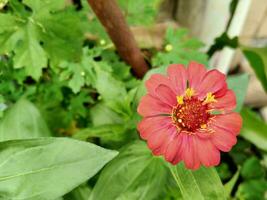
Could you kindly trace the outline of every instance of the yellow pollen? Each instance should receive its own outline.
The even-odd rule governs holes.
[[[203,129],[207,128],[207,125],[206,124],[202,124],[200,125],[201,129]]]
[[[210,103],[217,102],[217,100],[216,100],[214,95],[210,92],[208,92],[206,97],[203,103],[205,104]]]
[[[175,97],[177,98],[178,105],[179,103],[180,105],[184,103],[183,98],[183,96],[179,96]]]
[[[189,100],[195,93],[194,89],[192,88],[187,88],[185,94],[187,98],[188,96]]]

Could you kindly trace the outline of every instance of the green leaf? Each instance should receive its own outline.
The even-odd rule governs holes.
[[[20,139],[35,138],[40,137],[51,136],[51,134],[44,120],[35,106],[30,102],[24,99],[21,99],[13,106],[6,112],[3,118],[0,123],[0,141],[10,140],[15,139]]]
[[[35,13],[33,14],[39,15],[43,14],[43,13],[47,15],[48,13],[49,15],[49,11],[56,11],[64,8],[65,4],[65,1],[63,0],[56,0],[58,1],[50,0],[41,1],[39,0],[23,0],[23,3],[32,8]]]
[[[0,53],[8,53],[15,52],[14,63],[14,68],[20,68],[25,67],[27,75],[32,76],[36,81],[40,78],[42,72],[42,68],[47,67],[48,59],[50,57],[51,64],[55,65],[64,60],[79,61],[82,51],[83,34],[81,25],[78,14],[72,8],[65,8],[64,0],[54,1],[50,0],[42,1],[24,0],[22,5],[21,1],[11,0],[10,5],[11,9],[14,13],[14,15],[6,14],[0,14],[0,26],[4,28],[0,32]],[[25,8],[24,3],[33,11],[31,13]],[[9,20],[10,24],[5,20]]]
[[[211,199],[209,200],[220,199],[226,199],[225,194],[224,188],[220,179],[215,169],[216,168],[206,168],[202,167],[199,169],[195,171],[189,170],[185,168],[183,163],[180,163],[179,165],[173,166],[170,165],[170,169],[177,184],[179,188],[184,199],[197,200],[206,200]]]
[[[161,52],[159,52],[153,57],[152,61],[152,65],[155,66],[166,66],[170,64],[177,63],[187,65],[191,60],[196,61],[205,65],[206,66],[208,66],[208,59],[207,55],[199,51],[199,49],[204,45],[198,40],[193,38],[189,38],[188,35],[188,31],[185,29],[181,29],[175,30],[171,28],[170,28],[166,31],[165,40],[165,50]]]
[[[241,174],[244,179],[248,179],[259,178],[264,177],[264,169],[262,165],[261,167],[260,160],[256,157],[254,156],[246,160],[241,169]]]
[[[93,125],[96,126],[110,124],[121,124],[123,121],[121,117],[115,112],[113,111],[104,104],[103,103],[99,103],[90,109],[90,117],[91,115]]]
[[[131,113],[129,102],[127,100],[127,92],[125,86],[122,82],[117,80],[112,76],[110,72],[105,71],[99,66],[95,68],[97,77],[95,85],[97,90],[103,99],[105,104],[109,107],[116,112],[121,114],[123,115],[127,115]]]
[[[73,138],[81,140],[86,140],[93,137],[96,138],[100,138],[107,139],[111,141],[117,141],[121,139],[125,130],[125,127],[122,125],[124,124],[106,124],[108,125],[104,125],[86,128],[79,131],[75,134],[74,134]]]
[[[91,192],[91,188],[90,188],[85,184],[82,185],[76,188],[71,192],[64,197],[64,200],[88,200],[88,198]]]
[[[113,160],[102,172],[90,196],[89,200],[104,200],[117,199],[146,200],[155,199],[160,194],[161,194],[164,188],[168,171],[166,168],[162,159],[157,157],[153,157],[147,147],[145,143],[140,141],[132,144],[124,148],[116,159]]]
[[[258,180],[252,180],[244,182],[239,185],[238,190],[236,194],[237,199],[246,200],[261,200],[266,199],[265,196],[265,195],[267,188],[267,181],[262,179]]]
[[[0,143],[1,148],[0,157],[0,198],[4,199],[39,200],[55,199],[60,197],[67,193],[93,176],[108,162],[114,157],[116,156],[117,152],[104,149],[93,144],[88,143],[66,138],[39,138],[41,139],[21,140],[9,141]]]
[[[15,48],[14,67],[17,68],[25,67],[26,71],[26,73],[30,75],[36,80],[38,80],[42,73],[42,68],[46,67],[47,65],[47,60],[46,55],[44,51],[39,43],[37,39],[36,32],[36,28],[32,23],[28,23],[23,31],[23,36],[24,40],[23,40],[22,44],[18,44],[16,50]]]
[[[1,28],[0,33],[4,32],[5,31],[13,31],[17,28],[15,27],[16,25],[16,17],[13,16],[9,14],[4,14],[0,13],[0,26]]]
[[[74,93],[78,93],[81,89],[82,87],[86,85],[87,86],[94,85],[95,81],[95,72],[93,71],[93,67],[95,64],[95,62],[92,55],[90,55],[91,52],[86,48],[83,49],[83,54],[81,62],[77,63],[78,62],[67,62],[65,61],[60,63],[59,66],[62,70],[63,69],[61,73],[60,74],[60,80],[63,81],[68,80],[68,84]]]
[[[216,52],[216,51],[221,50],[225,47],[227,46],[228,47],[234,48],[234,49],[238,47],[239,43],[238,41],[238,37],[236,37],[230,38],[228,34],[226,33],[228,32],[223,32],[222,35],[216,38],[215,39],[214,43],[210,48],[207,53],[210,57]]]
[[[267,124],[257,116],[254,112],[247,108],[243,108],[241,112],[241,115],[243,119],[243,127],[240,134],[241,134],[241,136],[255,145],[260,149],[267,151],[267,136],[266,132],[267,128]]]
[[[267,92],[267,47],[261,48],[255,48],[245,47],[241,47],[242,50],[248,60],[256,75],[257,76],[266,92]]]
[[[53,63],[51,64],[57,65],[60,61],[64,60],[71,61],[80,61],[82,53],[83,34],[81,24],[80,24],[78,15],[74,11],[70,9],[65,9],[67,10],[62,11],[40,18],[40,22],[44,28],[39,32],[40,36],[40,39],[44,42],[43,46]]]
[[[161,1],[159,0],[151,0],[147,1],[139,0],[119,0],[118,2],[124,11],[126,18],[129,24],[134,25],[151,25],[151,23],[153,23],[156,17],[157,12]]]
[[[226,196],[230,197],[231,195],[231,193],[239,177],[240,172],[239,168],[236,173],[234,175],[224,186],[226,194]]]
[[[249,79],[247,74],[243,74],[241,75],[233,75],[228,77],[227,80],[228,88],[233,90],[235,92],[237,105],[235,110],[236,112],[240,112],[243,106],[243,105],[245,98],[247,90]]]

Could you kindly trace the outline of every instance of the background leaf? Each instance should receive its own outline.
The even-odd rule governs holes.
[[[267,135],[266,133],[267,127],[266,123],[257,116],[254,112],[247,108],[243,108],[241,112],[241,115],[243,119],[243,125],[240,135],[255,145],[260,149],[267,151]]]
[[[20,139],[35,138],[40,137],[51,136],[51,134],[44,120],[39,112],[35,106],[30,102],[25,99],[21,99],[6,112],[3,118],[0,123],[0,141],[10,140],[15,139]]]
[[[236,112],[240,112],[243,106],[243,105],[245,98],[247,90],[249,79],[247,74],[243,74],[241,75],[233,75],[228,77],[227,80],[228,88],[233,90],[235,92],[237,105],[235,110]]]
[[[266,92],[267,92],[267,77],[266,79],[267,73],[267,47],[263,48],[257,48],[245,47],[241,47],[242,50],[248,60],[256,75],[261,82],[262,85]]]
[[[43,138],[39,139],[9,141],[0,143],[1,148],[0,157],[0,198],[4,199],[41,200],[55,199],[62,196],[90,178],[95,174],[110,160],[117,155],[117,152],[104,149],[93,144],[82,142],[76,140],[65,138]]]
[[[231,196],[231,192],[232,192],[237,181],[239,177],[240,172],[239,168],[237,171],[233,176],[224,186],[226,194],[226,196],[230,197]]]

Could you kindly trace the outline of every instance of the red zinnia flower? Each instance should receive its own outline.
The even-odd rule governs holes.
[[[220,161],[220,151],[228,152],[237,141],[236,137],[241,129],[242,123],[242,119],[238,113],[232,112],[236,105],[235,93],[227,88],[226,79],[225,75],[216,70],[207,71],[204,66],[195,62],[191,62],[187,69],[182,65],[178,64],[169,65],[167,72],[168,77],[158,74],[152,75],[150,79],[146,81],[146,86],[149,93],[141,99],[137,112],[145,118],[138,124],[138,129],[142,138],[147,140],[148,146],[152,151],[154,155],[163,155],[165,159],[173,164],[183,161],[188,169],[195,169],[199,168],[201,164],[207,167],[218,165]]]

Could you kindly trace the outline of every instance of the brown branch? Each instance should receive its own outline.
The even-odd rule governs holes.
[[[102,24],[105,28],[111,39],[115,45],[121,57],[132,67],[133,71],[138,78],[142,78],[148,69],[148,66],[139,48],[138,47],[136,42],[126,22],[122,13],[115,0],[88,0],[88,2],[98,18]]]

